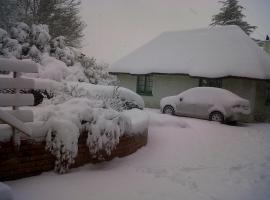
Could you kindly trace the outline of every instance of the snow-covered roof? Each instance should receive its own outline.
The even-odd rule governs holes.
[[[238,27],[232,25],[230,26],[222,26],[186,31],[173,31],[164,33],[120,60],[111,66],[110,72],[115,73],[144,74],[154,73],[175,74],[187,74],[191,76],[195,76],[213,78],[225,77],[230,76],[243,77],[259,79],[270,79],[270,55],[264,51],[248,36]]]

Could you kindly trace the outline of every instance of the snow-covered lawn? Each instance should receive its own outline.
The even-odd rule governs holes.
[[[159,114],[157,110],[146,110],[151,116],[148,145],[131,156],[96,165],[89,165],[73,170],[68,174],[60,175],[50,172],[34,177],[14,181],[6,182],[12,189],[16,200],[84,200],[88,199],[95,200],[103,200],[107,199],[114,200],[167,200],[171,199],[198,200],[270,200],[270,124],[254,124],[238,126],[223,125],[203,120],[175,117]]]

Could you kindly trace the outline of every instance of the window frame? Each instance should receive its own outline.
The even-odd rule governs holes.
[[[153,88],[153,75],[149,74],[147,75],[138,75],[137,78],[137,85],[136,92],[141,95],[144,96],[153,96],[152,90]]]
[[[222,88],[222,79],[216,78],[199,78],[199,87],[211,87]],[[202,82],[205,81],[206,81],[206,85]]]
[[[266,106],[270,106],[270,85],[269,83],[266,87],[265,96],[265,104]]]

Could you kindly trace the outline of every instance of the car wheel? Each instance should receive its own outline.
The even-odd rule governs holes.
[[[175,111],[173,107],[168,105],[164,107],[163,112],[165,114],[174,115],[175,113]]]
[[[210,120],[213,121],[223,123],[224,121],[224,116],[221,112],[215,111],[211,113],[209,117]]]

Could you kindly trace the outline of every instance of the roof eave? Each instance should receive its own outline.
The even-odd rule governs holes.
[[[227,76],[213,77],[197,76],[192,76],[188,74],[182,73],[146,73],[148,74],[141,73],[135,74],[124,72],[110,72],[110,74],[115,75],[122,74],[135,76],[142,75],[177,75],[188,76],[192,78],[200,78],[213,79],[217,79],[234,78],[240,79],[255,80],[266,81],[270,81],[270,78],[257,78],[251,77],[235,76],[231,75]]]

